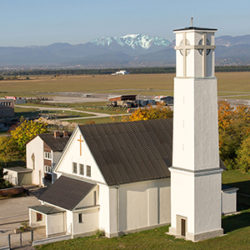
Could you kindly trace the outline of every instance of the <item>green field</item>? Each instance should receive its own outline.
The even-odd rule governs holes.
[[[25,108],[15,107],[15,116],[18,118],[22,117],[20,116],[26,117],[28,118],[41,116],[41,115],[49,117],[57,117],[57,119],[70,117],[94,117],[94,115],[86,113],[70,111],[59,110],[61,111],[53,110],[39,110],[35,108]]]
[[[122,117],[123,116],[120,116],[116,117],[106,117],[96,118],[82,119],[71,120],[71,119],[65,121],[72,122],[74,122],[79,124],[80,125],[87,124],[91,124],[93,122],[96,124],[104,123],[119,122],[121,121]]]
[[[200,242],[195,243],[181,239],[176,239],[172,236],[166,235],[168,231],[169,226],[165,226],[155,229],[108,239],[109,238],[95,236],[79,238],[72,240],[64,241],[36,247],[38,249],[47,250],[68,249],[66,250],[95,249],[158,249],[181,250],[185,249],[194,250],[232,250],[245,250],[250,249],[250,198],[248,197],[244,199],[240,194],[250,195],[250,173],[244,174],[237,170],[231,170],[223,172],[223,183],[232,185],[240,188],[238,192],[238,209],[242,213],[235,215],[223,217],[222,222],[225,234],[224,236]]]
[[[173,95],[173,82],[174,74],[132,74],[130,75],[122,76],[100,75],[62,75],[58,77],[48,76],[30,76],[31,80],[18,80],[0,81],[0,95],[3,96],[7,95],[26,96],[37,96],[41,95],[45,96],[53,92],[77,92],[100,93],[123,93],[145,95],[156,95],[160,94],[165,95]],[[218,81],[218,96],[246,94],[249,99],[250,91],[250,72],[220,72],[216,74]]]

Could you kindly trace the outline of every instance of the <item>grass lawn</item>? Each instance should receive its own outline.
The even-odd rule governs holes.
[[[41,246],[36,247],[37,249],[48,250],[55,250],[60,249],[64,250],[93,249],[158,249],[182,250],[184,249],[197,250],[208,250],[223,249],[241,250],[250,249],[250,199],[249,197],[246,203],[245,200],[243,205],[248,205],[248,209],[242,210],[240,214],[223,217],[222,222],[225,234],[224,236],[200,242],[194,243],[190,241],[186,241],[181,239],[176,239],[172,236],[166,235],[169,226],[165,226],[155,229],[113,238],[109,239],[104,237],[99,238],[95,236],[79,238],[72,240],[64,241]],[[232,184],[232,185],[240,188],[240,192],[249,194],[250,174],[244,174],[237,170],[231,170],[229,171],[224,171],[223,176],[223,184]]]
[[[41,115],[50,116],[55,117],[55,115],[58,119],[62,118],[73,117],[87,117],[92,116],[94,117],[96,115],[86,113],[70,111],[58,110],[39,110],[35,108],[29,108],[15,107],[15,115],[18,119],[19,118],[22,116],[30,118],[31,117],[37,117]]]
[[[22,96],[37,96],[41,95],[46,96],[46,93],[57,92],[73,92],[96,93],[133,93],[143,95],[153,95],[166,94],[171,95],[173,92],[173,79],[176,74],[133,74],[129,75],[123,76],[99,75],[94,76],[92,75],[62,75],[55,78],[52,76],[31,76],[29,80],[24,80],[0,81],[1,96],[11,95]],[[219,95],[223,95],[223,93],[227,93],[231,95],[236,94],[242,94],[242,92],[250,92],[250,86],[249,82],[250,76],[250,72],[218,72],[216,75],[218,79],[218,89]]]
[[[111,117],[97,118],[93,118],[95,117],[88,119],[80,119],[72,120],[68,119],[70,120],[65,120],[65,121],[77,123],[81,125],[84,124],[89,124],[93,122],[96,124],[103,123],[120,122],[122,118],[122,116],[117,116],[119,117]]]

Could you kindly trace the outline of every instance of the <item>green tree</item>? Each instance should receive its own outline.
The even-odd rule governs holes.
[[[249,136],[245,138],[242,142],[241,147],[239,149],[237,153],[237,164],[240,169],[244,172],[248,172],[250,169],[250,134]]]
[[[8,166],[8,163],[12,161],[15,161],[23,157],[23,152],[19,150],[18,144],[16,142],[13,138],[9,136],[10,137],[0,137],[0,162],[1,166]]]
[[[233,108],[229,103],[221,102],[219,108],[219,115],[218,113],[219,121],[219,131],[220,153],[221,159],[223,160],[227,168],[231,169],[240,168],[239,163],[238,152],[244,140],[249,136],[250,130],[250,115],[249,108],[245,106],[240,106]]]

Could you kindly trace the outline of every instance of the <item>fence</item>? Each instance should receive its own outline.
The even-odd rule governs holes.
[[[10,249],[22,247],[29,246],[31,246],[34,239],[34,236],[33,231],[30,231],[26,232],[20,232],[15,234],[13,233],[6,235],[0,238],[1,242],[0,247],[0,249]]]

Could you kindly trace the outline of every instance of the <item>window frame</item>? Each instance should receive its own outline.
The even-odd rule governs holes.
[[[77,174],[78,173],[77,168],[77,163],[76,162],[72,162],[72,173]]]
[[[87,177],[91,177],[91,166],[87,165],[86,168],[86,175]]]
[[[78,216],[78,223],[83,223],[83,218],[82,213],[79,213]]]
[[[84,164],[81,164],[80,162],[79,167],[79,173],[80,175],[84,175]]]
[[[46,159],[51,160],[52,158],[52,153],[50,152],[44,152],[44,159]]]

